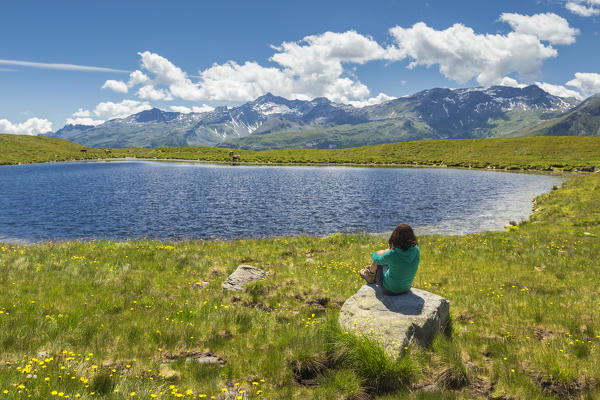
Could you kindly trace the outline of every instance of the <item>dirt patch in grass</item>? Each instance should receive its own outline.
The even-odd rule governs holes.
[[[453,390],[457,390],[463,388],[469,384],[469,379],[467,375],[464,371],[449,366],[444,368],[443,368],[436,374],[435,381],[436,385],[441,388]]]
[[[305,359],[295,359],[290,362],[290,367],[293,373],[295,381],[300,384],[306,386],[313,386],[318,384],[317,376],[325,372],[332,364],[326,354],[322,353],[319,353]]]
[[[539,326],[535,328],[534,332],[534,336],[540,341],[550,339],[557,335],[556,334],[556,333],[549,329],[544,327]]]
[[[454,319],[458,321],[464,322],[468,322],[472,320],[475,316],[471,313],[468,311],[463,311],[457,313]]]
[[[567,381],[561,381],[534,369],[528,365],[524,365],[523,368],[526,373],[532,378],[534,382],[540,386],[545,393],[549,393],[561,399],[575,399],[580,398],[581,393],[596,388],[597,384],[594,379],[585,374]]]

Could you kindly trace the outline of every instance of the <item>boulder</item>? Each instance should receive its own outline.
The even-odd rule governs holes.
[[[388,296],[383,294],[380,287],[370,284],[361,287],[358,292],[346,300],[340,311],[339,323],[346,331],[362,335],[382,344],[388,354],[396,356],[402,352],[405,346],[414,343],[425,345],[430,344],[436,334],[444,329],[449,320],[449,301],[444,298],[429,292],[414,288],[404,294],[396,296]]]
[[[255,281],[261,280],[265,278],[267,274],[267,272],[258,268],[253,267],[249,265],[240,265],[226,280],[222,285],[223,289],[234,291],[243,291],[246,284]]]

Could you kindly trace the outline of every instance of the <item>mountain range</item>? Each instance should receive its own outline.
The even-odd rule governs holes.
[[[360,107],[335,103],[325,98],[317,98],[310,101],[290,100],[269,93],[237,107],[218,107],[211,112],[195,113],[168,112],[155,108],[137,113],[124,118],[110,120],[98,126],[70,125],[48,135],[95,147],[213,146],[259,150],[274,148],[340,148],[382,143],[427,139],[509,137],[540,135],[600,135],[600,95],[581,102],[575,99],[554,96],[534,85],[522,88],[495,86],[484,88],[453,89],[435,88],[375,105]]]

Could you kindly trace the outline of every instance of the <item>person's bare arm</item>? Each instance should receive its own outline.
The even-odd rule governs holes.
[[[371,272],[375,273],[377,268],[377,264],[374,262],[373,261],[370,267]],[[390,250],[391,249],[384,249],[386,250],[381,250],[377,251],[378,256],[381,256]]]
[[[377,253],[380,257],[381,256],[387,252],[391,250],[388,248],[389,249],[381,250],[377,251]]]

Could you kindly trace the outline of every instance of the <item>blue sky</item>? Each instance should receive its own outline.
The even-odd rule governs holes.
[[[238,104],[270,91],[288,98],[310,99],[319,95],[358,106],[378,102],[434,87],[466,87],[499,84],[521,85],[536,83],[554,94],[584,97],[600,91],[600,0],[444,1],[413,2],[388,0],[373,1],[240,1],[218,2],[182,1],[19,1],[1,5],[0,48],[0,131],[32,134],[59,129],[67,122],[96,123],[156,106],[165,110],[202,111],[221,104]]]

